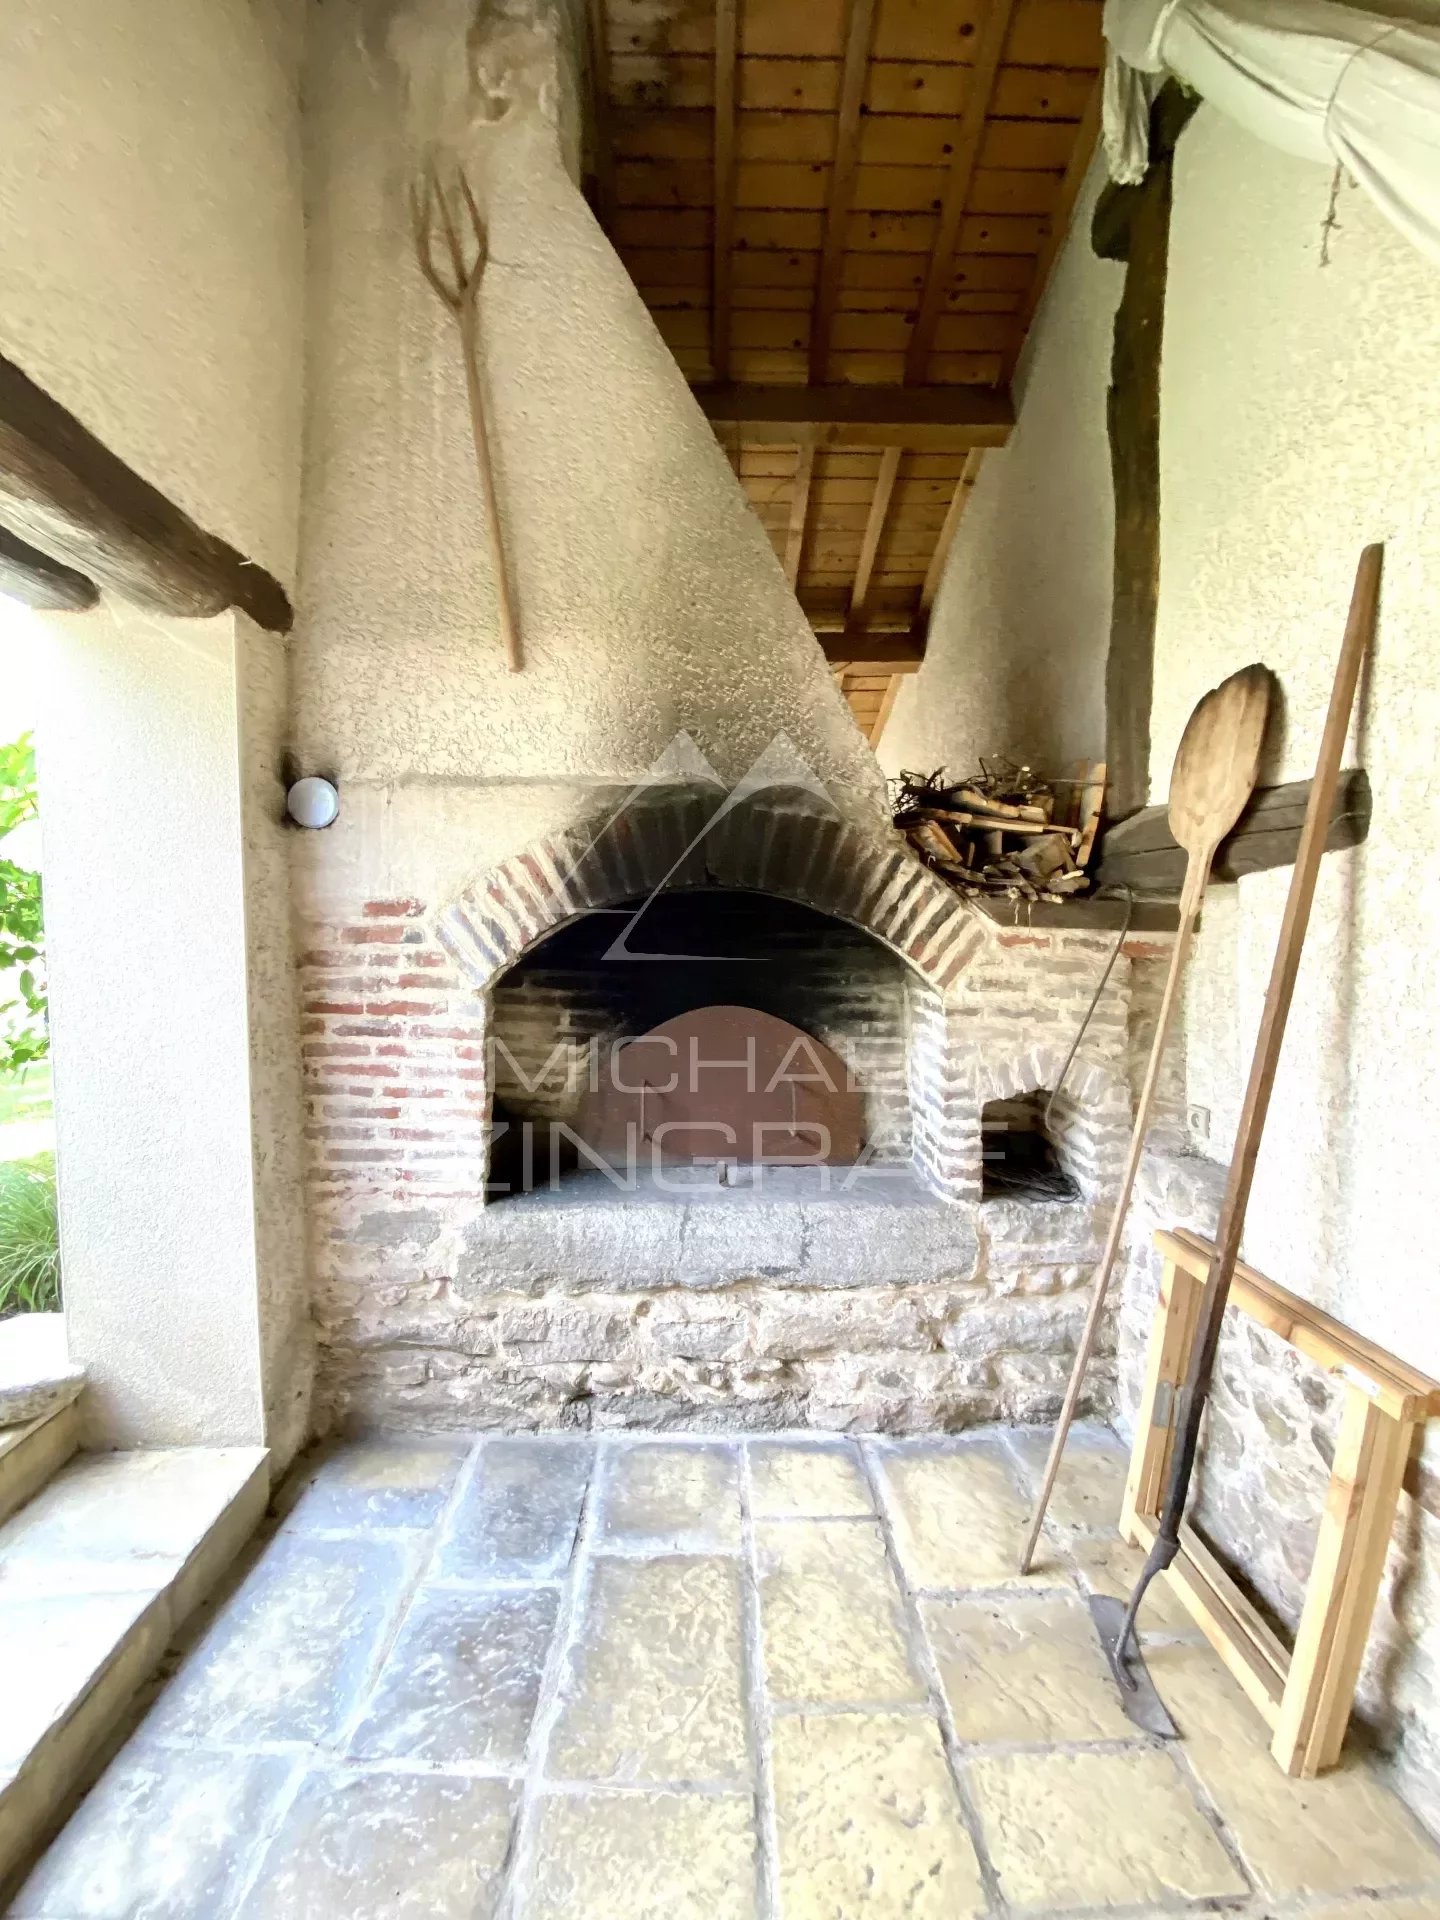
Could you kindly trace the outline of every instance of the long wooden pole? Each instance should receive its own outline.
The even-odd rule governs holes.
[[[1221,1332],[1224,1311],[1238,1257],[1259,1150],[1279,1062],[1359,677],[1376,626],[1383,546],[1366,546],[1359,561],[1346,627],[1239,1124],[1215,1246],[1199,1310],[1198,1332],[1176,1408],[1176,1436],[1165,1500],[1154,1542],[1136,1586],[1111,1660],[1118,1674],[1124,1674],[1124,1653],[1142,1597],[1151,1580],[1174,1561],[1196,1455],[1203,1412]]]
[[[1179,922],[1145,1076],[1134,1119],[1128,1155],[1102,1255],[1095,1275],[1091,1300],[1019,1564],[1021,1574],[1029,1571],[1096,1341],[1148,1131],[1163,1055],[1180,1001],[1179,990],[1195,934],[1214,849],[1207,854],[1191,854],[1179,906]]]

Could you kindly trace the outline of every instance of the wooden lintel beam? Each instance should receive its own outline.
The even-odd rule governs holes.
[[[813,445],[802,445],[798,450],[792,489],[784,566],[787,579],[793,591],[796,587],[803,562],[815,452]]]
[[[1059,197],[1027,291],[1014,318],[1014,332],[1002,360],[1001,379],[1008,383],[1012,378],[1030,327],[1041,302],[1057,258],[1069,230],[1075,205],[1089,167],[1100,132],[1103,100],[1103,74],[1096,79],[1088,97],[1061,186]]]
[[[892,631],[849,628],[843,631],[818,635],[826,660],[833,665],[843,666],[850,675],[881,674],[901,674],[918,671],[925,654],[925,632],[920,626],[904,631]]]
[[[0,526],[0,594],[9,595],[37,611],[87,610],[97,604],[99,596],[95,583],[85,575],[56,561]]]
[[[853,622],[863,625],[863,616],[876,556],[885,526],[902,456],[902,449],[897,446],[885,448],[881,455],[879,469],[863,535],[851,595],[850,617]]]
[[[842,280],[850,217],[859,162],[859,131],[877,0],[848,0],[845,48],[835,146],[827,204],[816,299],[812,315],[809,346],[809,371],[812,382],[823,385],[828,372],[830,338]]]
[[[938,228],[906,357],[904,379],[909,386],[924,382],[939,321],[952,286],[956,248],[984,135],[997,75],[1002,60],[1016,0],[991,0],[974,47],[966,95],[942,199]]]
[[[711,305],[711,361],[715,379],[723,381],[729,378],[731,335],[731,286],[736,166],[736,91],[739,0],[716,0],[715,13],[712,264]]]
[[[735,427],[747,444],[793,445],[808,444],[819,450],[836,447],[877,448],[896,446],[913,451],[950,452],[1005,445],[1015,422],[1010,395],[1007,389],[975,386],[913,387],[849,386],[769,387],[713,384],[693,389],[712,424]]]
[[[0,355],[0,519],[19,540],[147,611],[202,618],[236,605],[270,631],[288,632],[294,616],[285,590],[269,573],[193,522],[162,493],[134,471],[18,367]]]

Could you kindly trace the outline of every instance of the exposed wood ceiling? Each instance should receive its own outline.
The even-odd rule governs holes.
[[[1004,443],[1004,395],[1086,168],[1097,128],[1102,0],[589,0],[597,88],[595,193],[601,217],[684,372],[705,394],[708,411],[866,733],[878,740],[899,673],[917,666],[943,561],[985,446]],[[844,397],[854,387],[890,389],[892,400],[871,392],[863,431]]]

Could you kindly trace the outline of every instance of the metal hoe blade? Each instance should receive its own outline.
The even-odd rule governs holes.
[[[1102,1647],[1117,1683],[1121,1705],[1128,1718],[1145,1731],[1159,1738],[1174,1739],[1179,1737],[1178,1730],[1150,1679],[1133,1634],[1122,1658],[1117,1652],[1119,1639],[1126,1619],[1126,1602],[1111,1597],[1091,1595],[1089,1607]]]

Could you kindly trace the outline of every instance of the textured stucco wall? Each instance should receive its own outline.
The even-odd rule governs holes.
[[[684,728],[726,776],[741,774],[782,729],[848,809],[874,816],[881,800],[878,774],[760,528],[640,299],[563,166],[555,133],[532,109],[476,137],[470,171],[490,223],[490,260],[481,297],[483,370],[491,403],[498,483],[526,662],[522,675],[506,673],[497,634],[494,585],[483,531],[456,329],[418,273],[411,250],[400,78],[383,39],[359,33],[346,8],[314,11],[307,82],[308,204],[312,235],[311,386],[305,493],[305,551],[296,660],[297,737],[305,761],[337,770],[354,804],[384,808],[399,785],[416,861],[426,861],[415,788],[426,782],[437,814],[468,807],[465,786],[488,783],[484,847],[476,846],[471,872],[564,817],[555,783],[641,774]],[[398,848],[369,837],[366,852],[393,865]],[[387,796],[359,801],[362,782]]]
[[[1007,448],[986,454],[937,596],[924,666],[902,685],[878,752],[887,772],[947,765],[958,778],[997,752],[1053,770],[1104,751],[1104,663],[1110,616],[1113,515],[1104,406],[1114,310],[1123,285],[1123,268],[1096,258],[1089,247],[1090,215],[1102,179],[1096,168],[1087,183],[1016,379],[1017,425]]]
[[[287,645],[237,613],[235,658],[246,945],[245,951],[254,1206],[254,1250],[262,1360],[266,1442],[272,1450],[272,1471],[278,1471],[306,1438],[314,1360],[308,1304],[303,1176],[303,1107],[295,945],[290,907],[290,854],[298,835],[286,822],[283,768],[289,721]]]
[[[105,1444],[261,1444],[264,1434],[255,1255],[234,620],[172,621],[108,610],[43,622],[39,746],[66,1320],[72,1352],[88,1366],[94,1436]]]
[[[1440,273],[1387,227],[1357,190],[1342,188],[1328,266],[1319,257],[1330,179],[1325,169],[1269,151],[1204,108],[1178,147],[1162,407],[1162,570],[1151,779],[1160,794],[1192,703],[1225,674],[1258,657],[1279,673],[1285,718],[1268,777],[1301,778],[1311,772],[1358,553],[1368,540],[1387,541],[1382,621],[1347,760],[1367,766],[1375,795],[1374,827],[1364,849],[1326,857],[1250,1214],[1246,1251],[1255,1264],[1430,1371],[1440,1374],[1440,1317],[1435,1310],[1427,1154],[1440,1120],[1440,1044],[1434,1014],[1433,956],[1440,945],[1440,895],[1426,853],[1440,824],[1434,743],[1440,731],[1440,659],[1434,642],[1440,578]],[[1247,879],[1229,897],[1213,892],[1198,950],[1187,1027],[1191,1100],[1210,1108],[1209,1154],[1228,1155],[1289,879],[1289,869]]]
[[[301,391],[302,233],[298,125],[298,0],[27,0],[6,10],[0,46],[0,348],[196,520],[287,580],[292,578],[296,543]]]

